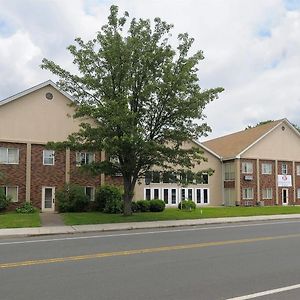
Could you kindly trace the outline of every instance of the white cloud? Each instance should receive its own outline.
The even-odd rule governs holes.
[[[194,49],[202,49],[206,58],[199,65],[200,85],[204,88],[223,86],[225,90],[215,102],[208,105],[206,110],[207,120],[213,129],[212,137],[242,129],[246,126],[264,120],[286,117],[293,122],[300,124],[298,117],[300,110],[300,87],[299,83],[300,73],[300,9],[293,4],[293,9],[283,0],[254,0],[250,1],[230,0],[151,0],[112,1],[96,0],[48,0],[40,1],[30,0],[22,1],[12,0],[8,1],[0,0],[1,9],[0,18],[9,24],[10,30],[16,30],[11,36],[0,35],[0,65],[1,69],[0,98],[10,95],[50,77],[54,78],[46,71],[40,70],[39,65],[43,57],[50,58],[67,68],[74,70],[71,57],[65,49],[78,36],[90,40],[106,21],[110,4],[120,5],[120,11],[128,10],[131,16],[153,19],[156,15],[175,25],[173,36],[180,32],[187,32],[195,38]]]

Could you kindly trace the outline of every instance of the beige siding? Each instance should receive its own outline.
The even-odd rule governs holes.
[[[209,205],[214,206],[218,206],[222,204],[222,191],[223,193],[222,184],[222,168],[220,160],[216,157],[203,149],[204,155],[208,160],[207,162],[203,162],[199,165],[195,165],[192,171],[197,172],[210,168],[211,168],[215,171],[213,175],[209,177],[208,184],[196,185],[189,185],[190,188],[209,188],[209,201],[210,201]],[[178,184],[166,183],[158,183],[160,184],[152,183],[149,185],[145,185],[144,179],[141,179],[139,184],[136,185],[135,191],[134,200],[144,199],[144,188],[159,188],[160,190],[163,188],[179,188]],[[184,145],[184,147],[190,147],[191,143]],[[193,143],[193,146],[200,147]]]
[[[243,158],[254,158],[275,160],[299,161],[300,145],[300,139],[296,132],[285,123],[276,128],[264,138],[240,156]],[[285,130],[282,130],[282,126],[284,126]]]
[[[53,87],[49,85],[13,101],[1,106],[0,113],[0,134],[1,140],[33,142],[38,143],[45,143],[49,141],[64,141],[70,133],[78,131],[80,120],[74,120],[72,117],[75,109],[67,105],[71,103],[71,101]],[[53,100],[47,100],[45,96],[46,92],[50,92],[54,95]]]

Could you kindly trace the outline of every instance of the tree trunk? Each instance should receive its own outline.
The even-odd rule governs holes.
[[[123,197],[124,203],[124,213],[123,211],[124,216],[128,216],[132,215],[132,212],[131,205],[133,197],[134,183],[129,179],[124,178],[124,193]]]

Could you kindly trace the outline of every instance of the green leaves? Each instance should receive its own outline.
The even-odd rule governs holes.
[[[72,74],[50,60],[43,59],[42,68],[49,70],[60,78],[58,85],[65,91],[71,94],[77,101],[75,117],[94,119],[94,126],[87,122],[82,124],[80,131],[71,135],[65,145],[74,148],[93,148],[98,151],[103,150],[110,156],[118,157],[118,166],[114,166],[117,172],[121,172],[132,184],[152,166],[156,165],[169,168],[176,165],[188,168],[204,159],[199,147],[186,149],[180,147],[184,142],[204,136],[210,129],[206,123],[200,123],[204,120],[203,110],[208,103],[214,100],[223,89],[218,88],[202,91],[199,86],[199,82],[197,64],[204,58],[201,50],[190,56],[188,56],[194,40],[186,33],[178,35],[178,46],[174,49],[169,41],[170,33],[173,26],[163,21],[159,18],[154,18],[154,27],[149,20],[137,19],[133,18],[127,25],[129,16],[127,12],[120,18],[117,6],[111,6],[107,24],[103,26],[94,39],[85,42],[80,38],[75,39],[76,44],[67,47],[74,58],[74,63],[78,69],[78,74]],[[105,169],[110,172],[113,170],[111,165],[101,164],[101,172]]]

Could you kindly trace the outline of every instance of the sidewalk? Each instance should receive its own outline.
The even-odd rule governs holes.
[[[258,221],[279,220],[300,219],[300,214],[289,214],[287,215],[275,215],[261,216],[239,217],[214,218],[206,219],[182,220],[164,221],[142,222],[120,223],[101,224],[89,225],[60,226],[37,227],[31,228],[22,228],[0,229],[0,238],[15,237],[37,236],[42,235],[68,234],[111,231],[126,230],[160,228],[203,225],[216,224],[236,223],[243,222]]]

